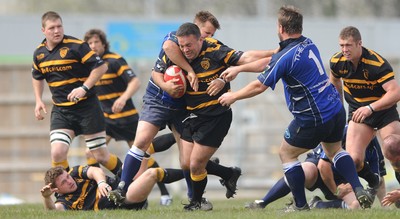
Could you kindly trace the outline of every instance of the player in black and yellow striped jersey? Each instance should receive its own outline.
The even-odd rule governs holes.
[[[53,106],[51,114],[51,121],[50,134],[52,166],[62,166],[66,169],[70,168],[67,159],[69,147],[74,137],[82,134],[86,142],[86,146],[90,149],[97,161],[115,174],[121,168],[122,163],[115,154],[110,154],[106,146],[104,117],[97,96],[92,88],[95,84],[107,70],[107,66],[103,60],[94,52],[90,48],[87,43],[71,36],[64,35],[63,23],[59,14],[50,10],[42,15],[42,28],[45,38],[35,51],[33,57],[32,75],[33,79],[32,82],[36,99],[35,116],[39,121],[44,119],[40,112],[48,113],[42,98],[45,79],[49,87],[52,95]]]
[[[182,175],[181,170],[176,170],[157,168],[152,168],[147,170],[141,175],[129,186],[129,190],[124,201],[121,205],[117,205],[106,198],[107,194],[111,189],[116,188],[119,181],[119,178],[111,178],[107,176],[101,168],[89,166],[74,166],[69,172],[65,171],[63,167],[59,166],[50,168],[45,175],[45,186],[40,190],[44,199],[44,205],[47,210],[58,210],[62,211],[69,210],[88,210],[117,209],[122,209],[139,210],[147,208],[147,198],[154,186],[156,182],[172,183],[179,179],[179,175]],[[56,192],[56,199],[54,203],[51,197],[54,192]]]
[[[103,110],[106,124],[106,143],[108,144],[111,139],[118,141],[126,141],[131,147],[135,138],[139,116],[131,97],[136,93],[140,86],[140,81],[132,69],[123,57],[110,51],[110,46],[105,33],[99,29],[92,29],[87,31],[84,37],[84,41],[88,43],[90,48],[98,54],[108,65],[108,70],[96,84],[95,88]],[[172,133],[168,133],[155,138],[151,144],[150,148],[154,151],[161,151],[172,146],[176,142]],[[161,196],[160,205],[171,205],[172,199],[164,183],[156,182],[161,192]],[[97,162],[88,150],[87,153],[88,165],[96,166]],[[148,167],[159,167],[158,163],[151,156],[148,161]]]
[[[201,202],[204,191],[207,184],[207,174],[214,174],[207,170],[208,161],[221,145],[224,138],[227,134],[232,121],[232,112],[229,106],[222,106],[217,99],[224,93],[230,91],[230,84],[220,78],[222,72],[230,66],[239,65],[258,60],[273,55],[273,50],[250,51],[244,52],[235,50],[214,39],[207,38],[203,40],[198,26],[192,23],[184,23],[179,28],[176,34],[181,51],[192,67],[198,79],[198,91],[187,85],[187,91],[184,97],[187,105],[188,117],[183,121],[184,125],[181,137],[184,151],[181,167],[190,168],[193,192],[193,197],[190,203],[183,208],[186,210],[197,210],[201,209]],[[239,167],[230,168],[219,166],[220,169],[224,168],[224,174],[221,176],[227,189],[226,197],[231,198],[236,192],[236,188],[238,179],[242,172]]]
[[[379,185],[379,177],[372,173],[367,163],[364,163],[365,151],[370,141],[374,138],[377,129],[382,142],[382,151],[385,156],[389,148],[397,147],[393,141],[388,140],[394,135],[400,134],[400,128],[399,115],[397,109],[397,103],[400,99],[400,87],[394,77],[395,75],[391,66],[388,61],[376,52],[362,46],[361,34],[357,28],[352,26],[348,26],[341,30],[339,37],[339,44],[342,51],[335,54],[330,60],[330,67],[331,71],[330,80],[335,86],[340,94],[344,93],[345,100],[349,104],[347,137],[346,142],[346,149],[354,160],[359,175],[368,181],[370,187],[375,188]],[[391,160],[394,164],[397,160]]]

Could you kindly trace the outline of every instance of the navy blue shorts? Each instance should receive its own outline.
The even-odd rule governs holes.
[[[312,149],[322,142],[332,143],[337,142],[342,140],[343,130],[345,126],[346,120],[346,114],[343,106],[342,109],[331,119],[325,123],[316,127],[301,127],[295,119],[289,125],[285,132],[284,137],[285,141],[291,145],[296,147],[308,149]]]
[[[97,97],[93,97],[79,102],[77,105],[69,106],[53,106],[51,114],[51,122],[50,131],[60,129],[66,129],[73,130],[76,136],[83,134],[85,135],[94,134],[105,130],[105,122],[104,115]]]
[[[181,136],[182,139],[189,142],[193,142],[194,141],[202,145],[218,148],[227,134],[229,130],[232,120],[232,110],[229,110],[217,116],[199,116],[192,114],[187,117],[184,122],[184,129]]]
[[[143,104],[141,112],[140,110],[139,120],[148,122],[160,128],[160,130],[165,128],[168,125],[170,129],[174,126],[178,132],[178,133],[182,134],[183,126],[182,122],[184,119],[186,114],[186,110],[182,108],[177,109],[169,106],[163,103],[162,100],[157,99],[151,96],[146,94],[143,98]]]

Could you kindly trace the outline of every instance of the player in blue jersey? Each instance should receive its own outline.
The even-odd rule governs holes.
[[[161,129],[168,125],[173,132],[179,148],[181,152],[180,135],[182,128],[182,121],[186,114],[185,108],[186,104],[183,98],[172,98],[176,92],[184,88],[174,85],[174,80],[164,82],[163,75],[167,67],[173,63],[178,65],[188,72],[188,79],[192,88],[197,89],[197,78],[194,72],[181,53],[177,44],[177,40],[175,36],[175,32],[172,32],[165,37],[163,44],[163,48],[160,52],[158,59],[155,65],[144,96],[142,101],[144,102],[138,124],[135,140],[130,150],[127,154],[124,163],[124,167],[121,178],[121,183],[118,189],[110,192],[109,197],[117,203],[124,199],[124,194],[132,179],[138,172],[143,158],[149,147],[150,142],[158,132]],[[214,35],[215,31],[220,28],[218,21],[212,14],[206,11],[197,12],[194,22],[202,29],[202,38],[210,37]],[[183,171],[188,185],[188,195],[190,200],[192,194],[190,182],[190,173],[187,171]],[[212,210],[212,205],[206,199],[202,199],[202,206],[203,210]],[[159,64],[166,56],[170,61],[168,66],[161,66]],[[209,165],[215,165],[211,161]]]
[[[309,204],[313,208],[345,208],[352,209],[359,208],[360,206],[351,187],[332,165],[331,163],[324,153],[321,144],[320,144],[308,154],[304,162],[302,162],[302,167],[305,173],[305,186],[309,191],[313,191],[316,189],[320,189],[328,201],[322,201],[320,197],[316,196],[313,197]],[[282,176],[272,187],[266,195],[262,199],[246,204],[245,208],[254,209],[260,209],[264,208],[269,204],[285,196],[290,193],[290,188]],[[383,154],[376,136],[370,143],[366,151],[365,162],[368,162],[373,172],[383,177],[386,175],[386,171]],[[380,201],[382,200],[385,194],[385,184],[382,180],[377,195]],[[345,143],[347,128],[347,126],[343,133],[342,147],[345,149]]]
[[[367,180],[370,187],[375,188],[379,183],[379,177],[372,173],[368,165],[364,163],[364,153],[369,141],[374,137],[376,128],[378,135],[382,141],[382,152],[391,163],[396,163],[396,159],[393,159],[388,149],[398,147],[391,139],[393,135],[400,135],[400,129],[399,114],[397,110],[397,103],[400,99],[400,87],[398,83],[395,79],[395,74],[389,62],[383,57],[374,51],[366,48],[362,46],[362,41],[360,31],[355,27],[350,26],[342,29],[339,35],[339,43],[341,50],[332,57],[330,61],[330,68],[331,70],[330,79],[340,93],[344,95],[345,101],[349,104],[348,121],[349,125],[347,139],[347,150],[354,160],[359,175]],[[400,170],[395,170],[395,174],[400,178]]]
[[[278,34],[280,41],[280,51],[273,56],[264,71],[257,79],[238,91],[226,93],[219,98],[220,103],[225,106],[229,106],[238,100],[253,97],[265,91],[270,87],[274,89],[277,82],[281,79],[284,85],[285,95],[288,109],[293,114],[294,118],[285,131],[279,154],[282,163],[285,176],[294,197],[293,210],[309,210],[304,190],[305,174],[297,157],[321,143],[325,152],[336,168],[352,186],[360,203],[363,208],[369,208],[373,201],[371,195],[365,190],[359,181],[353,161],[348,153],[341,148],[342,133],[346,122],[345,112],[338,93],[335,88],[330,82],[323,66],[319,52],[316,46],[311,40],[302,35],[303,25],[302,27],[303,16],[294,6],[282,6],[278,14]],[[259,69],[263,68],[262,64]]]

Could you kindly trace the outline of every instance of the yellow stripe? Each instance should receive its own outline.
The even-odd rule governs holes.
[[[64,38],[63,43],[74,43],[81,44],[84,42],[82,40],[74,39],[65,39]]]
[[[198,95],[207,94],[207,91],[199,91],[197,92],[193,91],[187,91],[187,94],[192,95]]]
[[[117,77],[119,76],[115,73],[106,73],[108,74],[104,74],[101,79],[101,80],[112,79]]]
[[[125,70],[129,69],[129,66],[128,65],[124,65],[120,67],[117,73],[117,75],[122,75],[122,74]]]
[[[84,82],[87,78],[87,77],[83,78],[73,78],[68,80],[53,82],[48,82],[48,85],[51,87],[57,87],[65,85],[74,83],[78,81],[80,81]]]
[[[194,181],[200,181],[206,178],[207,176],[207,171],[205,171],[205,172],[199,175],[195,175],[191,174],[191,179]]]
[[[217,100],[211,100],[213,101],[206,102],[198,105],[194,107],[187,106],[187,110],[193,110],[201,108],[203,108],[214,105],[219,104],[219,101]]]
[[[104,117],[112,119],[115,119],[129,116],[134,115],[138,113],[136,109],[131,110],[127,111],[121,113],[111,114],[104,113]]]
[[[378,81],[374,80],[376,81],[370,81],[359,79],[349,79],[343,78],[343,81],[347,83],[356,84],[370,85],[368,84],[374,85],[378,83]]]
[[[98,98],[100,101],[105,100],[113,99],[117,97],[119,97],[124,93],[122,92],[116,92],[118,93],[114,93],[103,95],[99,95]]]
[[[379,84],[380,83],[391,77],[394,77],[394,72],[391,72],[389,73],[383,77],[379,79],[378,80]]]
[[[56,103],[53,101],[53,104],[57,106],[71,106],[76,104],[76,102],[70,102]],[[87,97],[82,97],[84,98],[80,98],[79,102],[80,101],[87,99]]]
[[[91,57],[96,54],[95,53],[94,51],[91,51],[89,52],[83,57],[81,62],[84,63]]]
[[[68,64],[75,63],[78,61],[76,60],[67,59],[65,60],[58,60],[46,61],[39,64],[40,69],[41,68],[54,65],[64,65]]]
[[[236,50],[231,50],[233,51],[230,51],[227,55],[224,60],[225,63],[228,63],[228,61],[235,51]]]
[[[225,66],[221,66],[223,67],[218,67],[220,68],[216,69],[209,71],[201,73],[198,73],[196,74],[198,78],[201,78],[206,77],[212,75],[216,73],[222,69],[226,67]]]
[[[117,59],[121,58],[121,56],[117,54],[107,54],[105,55],[101,58],[106,59],[111,59],[109,58]]]
[[[84,203],[84,199],[86,198],[85,196],[87,188],[89,184],[90,180],[86,180],[86,181],[83,186],[81,192],[81,193],[77,200],[76,201],[71,204],[73,205],[71,205],[73,209],[76,209],[77,205],[81,203]],[[83,206],[84,205],[80,206],[83,207]],[[78,209],[81,210],[83,209]]]

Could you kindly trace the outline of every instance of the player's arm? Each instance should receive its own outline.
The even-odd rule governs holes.
[[[46,185],[41,189],[41,193],[43,198],[43,202],[45,209],[50,210],[56,210],[65,211],[65,210],[64,206],[60,203],[54,203],[51,197],[54,192],[57,192],[58,189],[56,188],[51,188],[51,183],[47,185]]]
[[[343,104],[343,86],[341,78],[338,78],[334,76],[332,72],[331,71],[330,78],[330,82],[334,85],[340,96],[340,99]]]
[[[72,102],[76,102],[74,99],[75,97],[80,98],[84,97],[86,94],[88,89],[91,89],[96,83],[103,75],[107,70],[108,68],[107,64],[103,64],[95,68],[91,71],[89,76],[85,81],[82,87],[79,87],[74,89],[68,94],[67,99]]]
[[[265,91],[265,90],[269,88],[263,84],[258,80],[249,83],[248,85],[241,89],[235,92],[228,92],[219,97],[219,102],[224,106],[229,106],[238,100],[249,98],[257,95]]]
[[[236,65],[240,65],[256,61],[257,60],[268,57],[270,57],[277,52],[277,49],[272,49],[274,50],[250,50],[243,53],[243,54]]]
[[[179,47],[176,43],[171,40],[166,40],[163,44],[163,49],[170,60],[188,73],[187,77],[192,88],[196,91],[198,90],[198,79],[193,69],[189,63],[187,61],[183,55]]]
[[[37,80],[33,78],[32,77],[32,82],[34,93],[35,98],[36,102],[35,109],[34,111],[36,119],[41,120],[45,119],[44,118],[41,114],[40,110],[41,111],[42,109],[44,113],[47,114],[47,110],[45,105],[42,99],[43,92],[44,88],[44,80]]]
[[[88,178],[96,181],[98,185],[98,188],[100,197],[103,196],[105,197],[111,189],[111,186],[107,184],[106,180],[106,176],[104,172],[101,168],[90,166],[89,166],[87,170],[87,176]]]
[[[236,66],[232,66],[228,68],[223,72],[222,73],[220,77],[224,79],[225,81],[229,82],[235,79],[237,75],[241,72],[260,72],[264,71],[271,59],[271,57],[266,57],[252,62]]]
[[[140,87],[141,84],[139,79],[137,78],[139,77],[133,77],[128,83],[126,90],[123,93],[118,99],[116,99],[112,107],[112,112],[116,113],[121,112],[121,111],[124,107],[125,106],[127,101],[137,92]]]
[[[157,84],[160,88],[166,92],[171,96],[176,96],[184,89],[183,85],[174,84],[180,80],[176,78],[175,78],[166,82],[164,80],[164,74],[153,70],[152,73],[152,78],[155,84]]]
[[[370,105],[374,111],[378,111],[390,108],[400,100],[400,87],[398,83],[393,79],[383,84],[382,87],[386,92],[380,99],[370,104]]]

